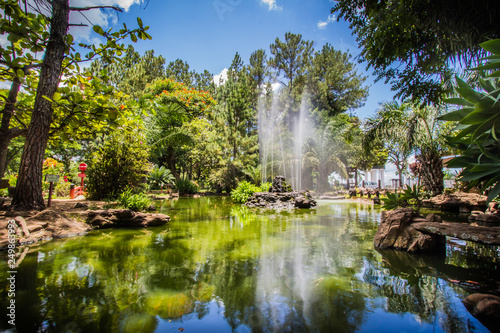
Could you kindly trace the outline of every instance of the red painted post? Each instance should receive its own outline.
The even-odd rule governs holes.
[[[77,176],[81,177],[81,189],[83,192],[84,188],[84,181],[85,175],[84,173],[87,168],[87,165],[84,163],[80,163],[79,165],[79,169],[81,172],[82,173]]]
[[[50,209],[51,205],[52,194],[53,188],[53,182],[50,182],[49,193],[48,201],[48,205],[47,205]]]

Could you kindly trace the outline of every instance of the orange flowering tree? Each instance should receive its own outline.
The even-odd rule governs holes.
[[[208,112],[211,106],[217,104],[208,91],[200,91],[189,87],[182,83],[174,81],[170,79],[165,79],[163,80],[158,80],[147,88],[150,92],[148,97],[153,97],[154,102],[161,105],[176,104],[180,106],[190,117],[196,117],[201,116]]]
[[[210,110],[216,103],[208,91],[200,91],[189,87],[182,83],[177,82],[170,79],[164,79],[156,81],[147,88],[146,100],[150,101],[150,111],[145,120],[147,131],[148,142],[151,147],[152,157],[155,163],[162,165],[166,165],[177,179],[180,177],[177,171],[176,158],[182,146],[194,144],[194,135],[189,131],[189,127],[183,125],[196,119],[203,118],[212,111]]]

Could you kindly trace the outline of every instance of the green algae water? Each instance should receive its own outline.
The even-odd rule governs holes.
[[[171,215],[172,221],[166,226],[138,230],[118,229],[93,232],[86,236],[55,241],[30,248],[17,270],[16,285],[16,326],[8,325],[7,266],[3,259],[0,265],[1,309],[0,330],[13,332],[356,332],[489,332],[484,326],[467,312],[460,301],[472,292],[499,293],[500,264],[498,247],[484,247],[452,240],[443,253],[424,256],[391,251],[377,251],[372,244],[380,219],[380,211],[371,204],[337,201],[320,201],[317,209],[276,212],[253,210],[234,204],[226,197],[201,197],[162,202],[160,212]]]

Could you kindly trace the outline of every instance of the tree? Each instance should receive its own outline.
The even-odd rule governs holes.
[[[218,88],[217,97],[218,105],[214,110],[213,119],[217,129],[221,136],[221,144],[227,152],[226,161],[231,161],[238,170],[242,170],[245,165],[258,165],[258,141],[256,111],[250,81],[246,72],[240,56],[237,52],[228,71],[228,81]]]
[[[440,82],[448,74],[450,65],[466,66],[478,60],[485,53],[477,44],[500,36],[500,27],[496,19],[500,14],[500,6],[495,2],[487,0],[472,1],[462,0],[444,0],[440,1],[424,0],[394,0],[388,1],[366,0],[339,0],[330,11],[338,14],[338,19],[345,19],[357,37],[357,42],[362,51],[358,61],[367,61],[368,67],[372,67],[379,80],[385,78],[397,92],[396,97],[411,98],[416,101],[422,98],[426,101],[436,103],[440,102],[445,92]]]
[[[415,153],[416,159],[421,165],[420,171],[422,178],[422,183],[429,192],[433,195],[437,195],[443,192],[443,164],[441,158],[447,151],[447,147],[445,143],[444,136],[449,128],[437,120],[441,114],[442,110],[436,107],[430,106],[424,106],[416,104],[408,104],[400,105],[394,102],[385,104],[378,112],[375,118],[369,119],[367,127],[367,142],[376,137],[384,140],[388,140],[397,146],[403,156],[409,152]]]
[[[368,88],[361,86],[367,78],[357,73],[355,66],[351,61],[351,56],[347,53],[336,50],[329,44],[325,44],[321,51],[315,53],[312,63],[311,77],[310,82],[310,91],[313,104],[318,108],[319,112],[331,117],[343,112],[363,106],[368,94]]]
[[[277,80],[287,88],[289,92],[295,96],[300,96],[305,85],[306,81],[306,75],[311,66],[311,61],[313,50],[313,42],[301,39],[303,35],[286,32],[284,42],[277,38],[274,43],[270,45],[270,51],[273,56],[269,61],[269,66],[276,70]]]
[[[408,166],[408,159],[411,155],[412,151],[407,141],[406,132],[401,129],[405,126],[404,120],[408,120],[403,117],[409,110],[412,104],[406,103],[401,104],[395,101],[381,103],[381,107],[377,112],[376,116],[366,119],[365,132],[363,140],[364,145],[368,150],[376,139],[383,139],[386,143],[386,147],[388,154],[388,159],[396,168],[396,173],[399,177],[399,185],[403,185],[402,177]]]
[[[148,143],[152,146],[152,151],[153,157],[159,165],[165,164],[172,172],[175,177],[179,180],[179,174],[177,170],[176,151],[186,144],[191,144],[194,142],[191,134],[183,124],[189,122],[198,117],[205,116],[215,104],[215,101],[207,91],[198,91],[188,87],[184,84],[168,79],[163,80],[158,80],[151,85],[147,94],[143,97],[150,102],[150,112],[146,118],[146,122]]]
[[[73,38],[68,32],[70,11],[84,11],[103,7],[102,6],[77,8],[69,6],[69,0],[53,0],[46,3],[50,11],[50,30],[44,56],[41,67],[31,119],[27,130],[25,146],[23,151],[15,195],[12,201],[12,205],[24,209],[41,209],[45,207],[42,194],[42,167],[45,150],[47,146],[53,114],[53,99],[57,100],[56,92],[63,70],[67,67],[69,71],[74,64],[81,60],[79,53],[68,53],[72,50]],[[87,55],[90,59],[98,55],[111,60],[114,56],[117,50],[121,50],[125,47],[116,43],[129,35],[132,40],[152,38],[145,31],[142,21],[138,19],[139,29],[131,31],[123,29],[118,32],[105,32],[98,26],[94,26],[94,31],[100,35],[106,38],[107,44],[91,45],[86,48],[93,50]],[[116,7],[103,6],[109,8],[120,9]]]

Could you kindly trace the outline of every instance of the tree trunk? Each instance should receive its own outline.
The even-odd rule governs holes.
[[[168,147],[167,158],[166,162],[168,167],[171,171],[173,176],[178,180],[180,179],[180,175],[177,173],[176,166],[176,162],[175,153],[174,149],[170,147],[169,149]]]
[[[8,156],[8,148],[10,143],[12,139],[25,133],[25,129],[15,128],[10,128],[10,121],[15,110],[15,104],[17,101],[17,97],[21,86],[21,82],[19,78],[15,77],[12,83],[6,102],[5,106],[2,112],[2,119],[0,127],[0,179],[4,177],[8,162],[7,158]]]
[[[42,96],[52,97],[56,91],[59,83],[66,46],[65,41],[68,29],[69,13],[69,0],[52,0],[52,11],[50,35],[41,69],[38,88],[36,94],[34,108],[30,124],[28,128],[17,184],[16,192],[11,204],[18,209],[35,209],[39,210],[45,208],[42,190],[42,173],[44,156],[48,141],[53,111],[51,102],[47,100]]]
[[[430,193],[434,196],[441,194],[444,190],[444,186],[443,181],[444,177],[443,168],[443,164],[439,154],[435,149],[429,149],[431,150],[422,151],[422,154],[417,156],[417,160],[421,163],[421,170],[420,174],[422,183],[426,190],[432,192]]]

